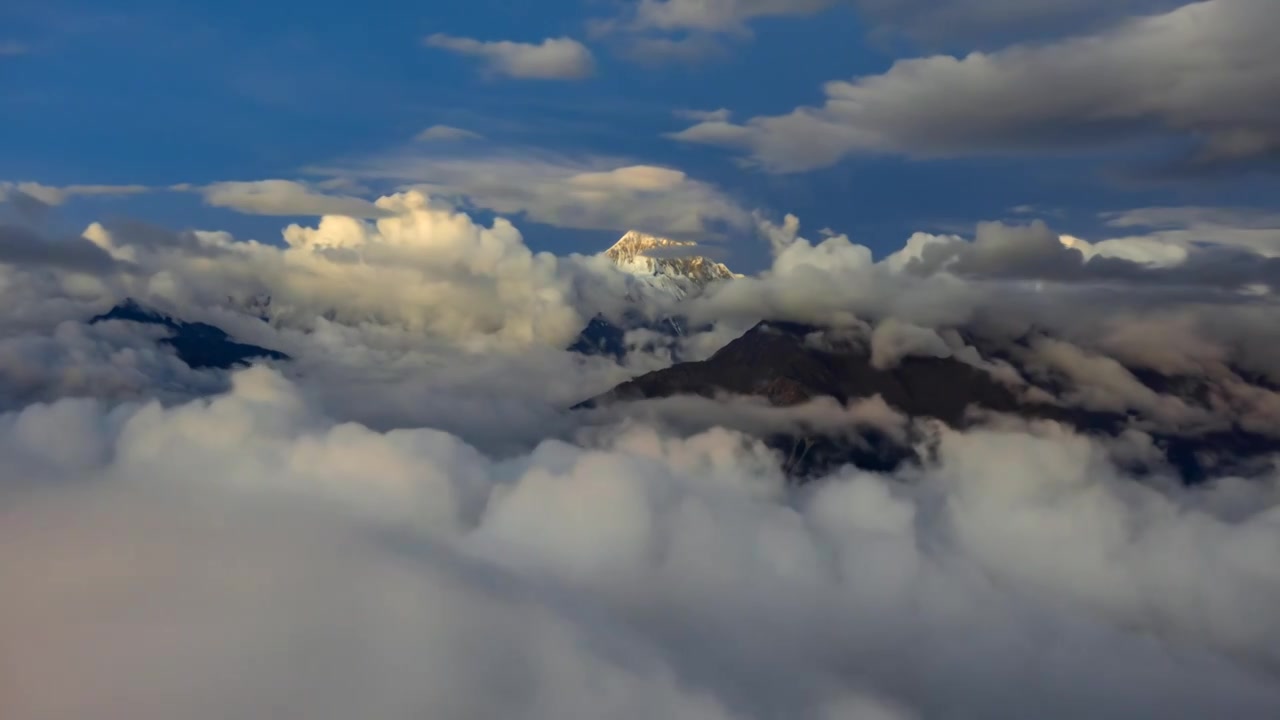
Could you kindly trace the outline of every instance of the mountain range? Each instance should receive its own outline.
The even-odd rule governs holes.
[[[1247,475],[1267,467],[1267,457],[1280,451],[1279,434],[1229,416],[1221,420],[1222,408],[1232,400],[1222,387],[1247,388],[1266,396],[1278,390],[1263,378],[1226,366],[1217,379],[1171,375],[1143,367],[1125,366],[1121,369],[1154,395],[1175,400],[1190,411],[1219,421],[1181,426],[1132,408],[1099,410],[1060,400],[1076,383],[1031,361],[1038,343],[1054,341],[1042,330],[1017,338],[988,339],[965,328],[950,328],[955,350],[908,355],[888,364],[874,357],[870,333],[764,320],[705,360],[684,362],[634,378],[577,405],[574,410],[609,408],[625,411],[626,403],[683,396],[750,398],[784,409],[823,398],[843,405],[875,397],[910,421],[933,419],[958,429],[987,421],[994,413],[1024,421],[1049,420],[1102,439],[1114,439],[1133,429],[1151,439],[1150,457],[1129,459],[1134,471],[1173,469],[1189,484],[1226,473]],[[821,474],[845,464],[884,471],[919,459],[920,436],[897,437],[871,427],[858,430],[779,432],[764,439],[785,458],[787,472],[798,478]],[[656,287],[689,289],[678,296],[685,300],[714,283],[738,277],[724,266],[701,257],[675,257],[672,253],[691,250],[694,246],[630,232],[606,254],[623,269],[645,279],[654,278]],[[597,317],[573,348],[589,351],[591,338],[602,339],[608,354],[622,359],[627,351],[623,338],[628,328]],[[654,330],[652,323],[636,325]]]

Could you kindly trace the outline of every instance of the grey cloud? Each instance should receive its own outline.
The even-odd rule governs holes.
[[[1266,101],[1280,92],[1280,51],[1271,39],[1280,31],[1280,17],[1269,0],[1211,0],[1189,4],[1167,13],[1135,19],[1102,32],[1039,45],[1016,45],[996,52],[899,60],[887,73],[826,84],[824,105],[799,108],[785,115],[756,117],[742,124],[718,120],[706,121],[671,136],[677,140],[745,149],[759,165],[774,172],[796,172],[827,166],[857,153],[890,153],[921,157],[1056,151],[1170,137],[1199,141],[1199,148],[1189,162],[1203,166],[1246,161],[1271,154],[1280,146],[1280,104]]]
[[[27,227],[12,225],[0,225],[0,263],[29,267],[47,267],[93,274],[104,274],[117,269],[117,261],[107,252],[84,237],[70,237],[59,239],[51,239]]]
[[[1280,264],[1275,257],[1265,257],[1227,245],[1191,251],[1182,262],[1168,267],[1152,267],[1125,258],[1100,255],[1089,256],[1066,243],[1042,221],[1025,226],[981,223],[972,242],[958,238],[940,239],[923,248],[918,257],[905,264],[905,272],[927,274],[945,271],[963,276],[982,278],[1159,285],[1215,288],[1232,291],[1254,284],[1280,287]]]

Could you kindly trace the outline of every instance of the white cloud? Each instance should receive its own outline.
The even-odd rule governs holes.
[[[424,142],[454,142],[458,141],[482,139],[483,136],[475,132],[461,128],[445,125],[435,125],[423,130],[415,136],[416,140]]]
[[[387,216],[388,212],[367,200],[353,196],[333,195],[317,192],[304,183],[279,179],[252,181],[231,181],[215,183],[198,188],[207,204],[249,214],[262,215],[340,215],[369,218]]]
[[[1184,253],[1205,246],[1235,247],[1267,257],[1280,257],[1280,214],[1254,209],[1183,206],[1179,207],[1150,207],[1103,214],[1107,226],[1119,230],[1148,230],[1146,234],[1109,239],[1108,242],[1131,244],[1153,245]]]
[[[37,200],[46,205],[55,206],[63,204],[73,197],[86,196],[118,196],[139,194],[149,192],[150,188],[140,185],[75,184],[64,186],[52,186],[30,181],[21,182],[0,182],[0,203],[16,192],[24,194]]]
[[[756,117],[742,124],[712,118],[671,136],[675,139],[744,149],[758,165],[775,172],[797,172],[831,165],[856,153],[899,153],[919,158],[1064,149],[1118,141],[1168,137],[1203,140],[1192,165],[1248,160],[1280,151],[1280,115],[1276,105],[1256,101],[1280,92],[1274,68],[1280,65],[1280,52],[1270,39],[1280,31],[1280,17],[1269,0],[1209,0],[1186,5],[1168,13],[1131,20],[1104,32],[1038,45],[1016,45],[996,52],[899,60],[887,73],[825,84],[826,103],[818,107],[800,107],[785,115]]]
[[[475,39],[438,34],[427,37],[425,43],[429,46],[464,55],[482,58],[490,72],[515,78],[534,79],[581,79],[594,73],[594,59],[590,50],[580,42],[567,37],[547,38],[539,44],[504,41],[480,41]]]

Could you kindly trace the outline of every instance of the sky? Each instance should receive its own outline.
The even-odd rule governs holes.
[[[939,718],[1280,718],[1280,457],[1252,453],[1280,444],[1280,42],[1278,0],[591,0],[341,3],[0,0],[0,688],[3,720],[279,718],[443,720],[916,720]],[[640,375],[707,358],[745,337],[727,357],[772,398],[800,397],[842,367],[855,387],[874,369],[904,380],[881,396],[775,406],[759,395],[658,397],[581,407]],[[694,241],[742,275],[695,289],[597,255],[630,228]],[[174,349],[171,326],[102,317],[127,298],[179,322],[211,324],[239,343],[281,352],[246,368],[190,367]],[[915,458],[883,473],[847,465],[797,483],[765,438],[890,442]],[[955,427],[890,404],[894,393],[925,397],[940,377],[975,377],[974,394],[994,399]],[[568,349],[602,316],[627,326],[625,357],[586,356]],[[1191,446],[1206,477],[1189,486],[1169,460]],[[781,370],[770,358],[800,324],[803,356]],[[678,338],[637,322],[687,317]]]
[[[66,186],[144,186],[147,192],[77,194],[57,212],[70,229],[106,214],[277,242],[281,216],[211,203],[201,189],[216,183],[289,180],[325,194],[367,198],[419,183],[461,199],[480,217],[516,217],[531,248],[561,253],[596,253],[629,228],[702,240],[747,273],[768,265],[768,252],[749,217],[797,214],[811,229],[831,228],[885,255],[915,231],[971,233],[976,221],[1044,217],[1062,232],[1097,241],[1108,236],[1103,214],[1153,207],[1275,208],[1278,83],[1269,38],[1280,22],[1267,0],[1008,3],[1001,0],[811,0],[803,3],[762,0],[596,0],[309,3],[9,0],[0,11],[0,182]],[[585,192],[571,178],[632,167],[663,171],[651,177],[600,177],[607,187]],[[614,207],[637,194],[654,196],[653,212],[633,213]],[[296,205],[277,209],[298,220],[316,213]]]

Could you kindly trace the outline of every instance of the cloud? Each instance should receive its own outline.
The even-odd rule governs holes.
[[[435,125],[425,129],[416,135],[415,139],[421,142],[450,142],[483,139],[482,135],[472,131],[447,125]]]
[[[678,140],[744,149],[759,166],[774,172],[798,172],[832,165],[849,156],[864,153],[886,153],[929,158],[987,154],[1058,151],[1166,138],[1197,142],[1198,147],[1186,162],[1201,167],[1269,158],[1280,148],[1280,116],[1276,104],[1257,102],[1280,91],[1273,68],[1280,64],[1280,53],[1269,39],[1280,29],[1280,20],[1269,0],[1207,0],[1158,15],[1133,19],[1097,34],[1079,36],[1042,45],[1016,45],[991,53],[974,52],[961,58],[942,55],[897,61],[887,73],[827,83],[822,107],[800,107],[785,115],[756,117],[740,125],[720,119],[705,121],[670,136]]]
[[[750,213],[719,188],[672,168],[639,164],[608,158],[575,159],[515,152],[469,157],[394,154],[349,167],[317,169],[326,173],[400,181],[434,195],[464,199],[467,203],[503,214],[523,214],[531,220],[559,227],[620,233],[632,229],[673,236],[705,236],[751,225]]]
[[[1152,244],[1186,253],[1205,246],[1235,247],[1266,257],[1280,256],[1280,214],[1249,208],[1181,207],[1149,207],[1102,214],[1106,225],[1119,231],[1148,230],[1146,234],[1113,238],[1106,242]]]
[[[369,218],[387,216],[388,212],[369,201],[354,196],[334,195],[317,192],[303,183],[288,180],[270,179],[271,180],[218,182],[198,188],[207,205],[231,209],[245,214],[290,216],[297,215],[343,215],[353,217]]]
[[[13,41],[0,41],[0,57],[14,57],[24,55],[30,52],[30,48],[26,45]]]
[[[35,182],[26,181],[22,182],[0,182],[0,202],[12,199],[13,195],[19,193],[35,199],[48,206],[57,206],[63,204],[72,197],[89,196],[118,196],[139,194],[147,192],[151,189],[141,185],[110,185],[76,184],[64,186],[51,186]]]
[[[86,238],[76,237],[55,240],[44,237],[32,229],[20,226],[0,224],[0,263],[24,267],[50,267],[93,274],[102,273],[115,269],[116,263],[112,256]]]
[[[451,36],[443,34],[433,34],[423,42],[428,46],[483,59],[489,72],[514,78],[529,79],[571,80],[585,78],[594,72],[594,59],[590,50],[580,42],[566,37],[545,39],[539,44],[504,41],[485,42],[469,38]]]

